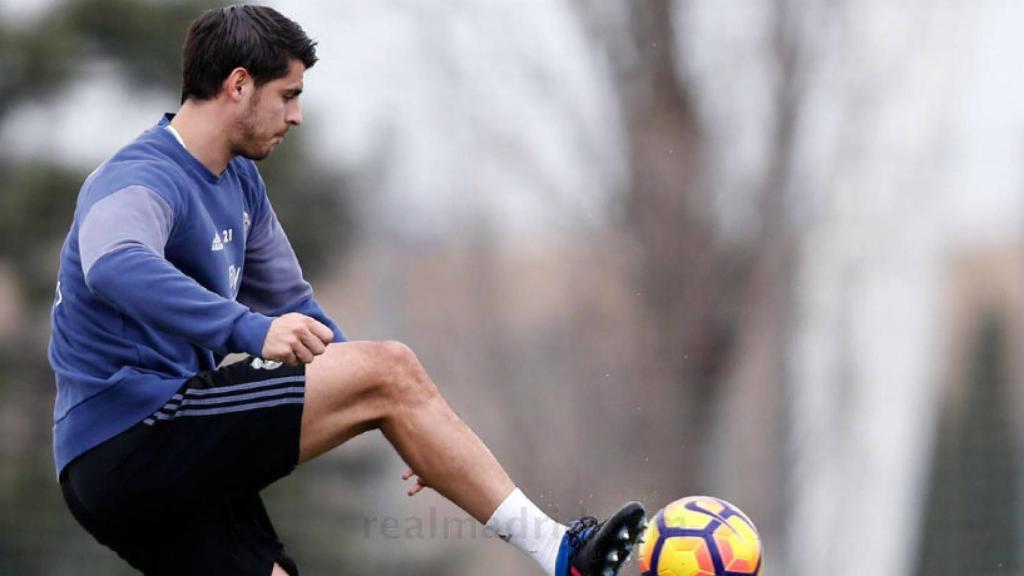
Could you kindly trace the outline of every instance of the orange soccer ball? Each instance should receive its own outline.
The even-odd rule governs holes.
[[[692,496],[672,502],[656,514],[647,527],[639,553],[639,564],[642,576],[759,576],[762,568],[762,548],[760,538],[754,525],[748,517],[735,506],[723,500],[705,496]]]

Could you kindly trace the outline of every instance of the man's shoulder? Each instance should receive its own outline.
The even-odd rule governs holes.
[[[188,177],[186,171],[165,152],[144,137],[140,137],[117,152],[97,168],[87,179],[82,190],[83,196],[94,201],[123,189],[131,187],[140,187],[152,190],[173,204],[179,201],[184,183]]]
[[[185,169],[173,155],[166,140],[159,138],[154,129],[142,134],[135,140],[122,148],[109,159],[107,163],[114,174],[131,176],[135,172],[141,177],[184,179],[188,176]]]

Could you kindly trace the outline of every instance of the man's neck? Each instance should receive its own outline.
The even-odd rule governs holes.
[[[198,102],[189,99],[181,107],[170,123],[182,140],[187,151],[215,175],[221,175],[233,157],[228,142],[227,131],[223,124],[225,115],[218,113],[216,101]]]

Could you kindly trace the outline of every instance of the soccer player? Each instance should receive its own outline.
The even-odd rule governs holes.
[[[57,380],[54,435],[55,461],[63,494],[73,516],[97,539],[145,574],[296,576],[299,572],[276,535],[258,492],[303,463],[370,429],[379,429],[409,466],[410,496],[429,486],[533,558],[548,575],[615,575],[647,524],[641,505],[630,502],[603,523],[589,516],[563,526],[548,517],[518,490],[489,450],[448,405],[409,348],[396,342],[349,342],[316,301],[273,210],[254,162],[267,157],[291,128],[300,126],[304,72],[316,63],[315,45],[297,24],[267,6],[234,6],[205,12],[190,25],[183,49],[182,105],[176,114],[169,114],[98,167],[81,186],[72,227],[62,248],[49,355]],[[249,353],[250,359],[218,368],[218,360],[233,352]]]

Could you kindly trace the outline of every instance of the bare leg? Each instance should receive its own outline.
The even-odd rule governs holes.
[[[300,463],[311,459],[370,429],[379,428],[424,484],[434,489],[482,523],[486,522],[498,506],[514,489],[514,484],[489,450],[469,427],[454,413],[409,348],[396,342],[353,342],[330,345],[327,351],[307,367],[305,404],[302,422]]]

